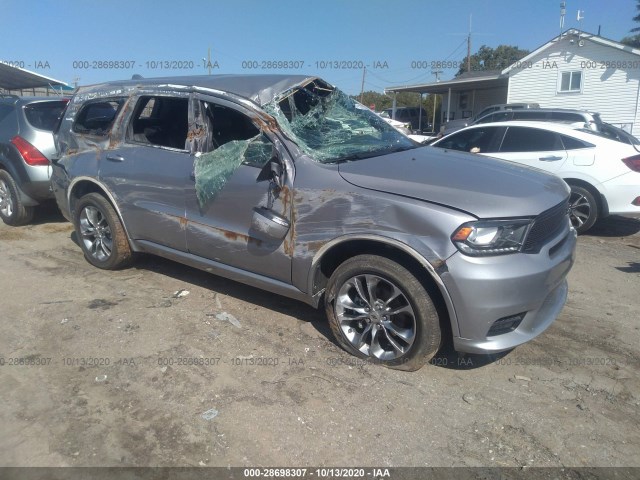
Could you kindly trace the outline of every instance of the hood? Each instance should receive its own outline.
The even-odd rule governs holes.
[[[568,197],[569,189],[562,179],[537,169],[489,157],[431,147],[422,147],[412,150],[340,164],[339,173],[347,182],[363,188],[415,198],[464,211],[480,218],[490,218],[534,216],[556,205]]]

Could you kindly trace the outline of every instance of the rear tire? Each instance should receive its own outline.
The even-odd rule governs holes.
[[[79,199],[74,210],[74,223],[78,240],[88,262],[101,269],[114,270],[124,268],[132,262],[133,256],[125,231],[113,207],[106,198],[97,193],[90,193]]]
[[[404,267],[387,258],[374,255],[359,255],[343,262],[334,272],[327,285],[325,308],[331,329],[338,343],[351,354],[394,369],[409,371],[418,370],[434,356],[441,343],[441,333],[438,313],[428,293],[418,279]]]
[[[10,174],[4,170],[0,170],[0,216],[5,224],[12,226],[18,226],[28,224],[33,220],[34,212],[34,208],[24,205],[20,199],[19,188]]]
[[[571,222],[578,234],[584,233],[594,225],[599,215],[599,206],[594,196],[591,191],[583,187],[575,185],[570,185],[571,190],[570,199],[570,215]]]

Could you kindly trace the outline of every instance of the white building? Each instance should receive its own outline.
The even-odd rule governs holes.
[[[602,119],[640,136],[640,50],[599,36],[575,30],[568,30],[502,71],[486,71],[466,73],[452,80],[434,83],[386,88],[386,92],[409,91],[442,95],[442,121],[448,111],[448,120],[470,117],[478,113],[486,106],[498,103],[537,103],[544,108],[566,108],[586,110],[600,113]]]

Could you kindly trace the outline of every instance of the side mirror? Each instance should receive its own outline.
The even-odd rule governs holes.
[[[270,242],[274,241],[279,242],[283,240],[290,228],[290,222],[284,217],[265,207],[254,207],[250,233],[251,236],[263,241]]]

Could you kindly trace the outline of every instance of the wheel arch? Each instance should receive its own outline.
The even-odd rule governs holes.
[[[588,181],[579,178],[571,177],[563,177],[563,180],[570,186],[572,185],[579,186],[586,189],[593,195],[595,199],[598,204],[598,219],[606,217],[609,213],[609,209],[607,200],[597,188],[593,184]]]
[[[67,201],[69,206],[69,210],[72,220],[75,216],[75,206],[80,198],[89,193],[97,193],[102,195],[107,199],[114,209],[121,223],[131,249],[135,250],[131,240],[125,223],[119,207],[114,197],[107,187],[102,183],[91,177],[77,177],[72,181],[67,190]]]
[[[37,206],[40,202],[34,199],[24,192],[20,184],[29,180],[29,177],[23,165],[16,166],[16,162],[12,161],[10,158],[0,155],[0,170],[3,170],[9,174],[13,179],[22,203],[26,206]]]
[[[315,254],[309,274],[308,283],[308,292],[317,300],[317,304],[321,303],[320,297],[324,297],[325,288],[331,275],[341,263],[354,256],[364,254],[371,254],[381,256],[397,262],[411,272],[422,284],[431,296],[440,317],[443,334],[452,332],[457,335],[457,318],[452,300],[446,288],[435,267],[413,248],[395,239],[374,235],[348,236],[342,237],[326,244]],[[442,268],[447,268],[442,261]]]

